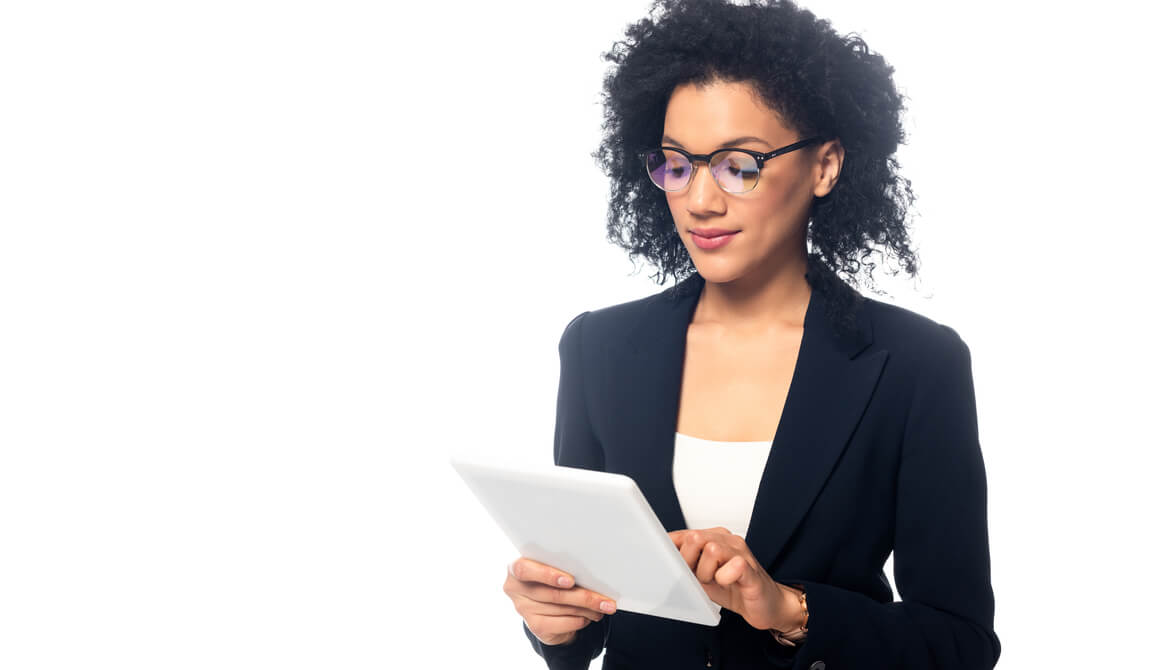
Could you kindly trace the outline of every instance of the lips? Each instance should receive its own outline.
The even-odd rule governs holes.
[[[704,236],[698,231],[691,231],[692,240],[696,247],[705,250],[713,250],[724,246],[733,240],[738,231],[727,231],[722,234],[715,234],[711,237]],[[700,231],[709,235],[713,233],[711,229]]]
[[[713,238],[728,234],[734,233],[739,231],[727,229],[708,228],[706,229],[691,229],[692,233],[701,237],[708,238]]]

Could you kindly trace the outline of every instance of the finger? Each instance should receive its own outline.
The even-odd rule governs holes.
[[[684,539],[680,548],[680,552],[691,571],[695,572],[699,560],[705,536],[704,533],[697,531],[690,531],[684,535]]]
[[[516,578],[526,582],[536,582],[560,588],[572,588],[574,581],[572,575],[566,572],[527,558],[522,557],[509,564],[509,570]]]
[[[536,601],[580,607],[606,614],[610,614],[616,611],[616,603],[613,599],[581,587],[575,587],[571,589],[560,589],[536,583],[525,583],[519,594]],[[613,606],[609,609],[603,608],[604,602]]]
[[[715,572],[727,558],[727,553],[724,547],[715,541],[708,541],[703,545],[701,555],[695,570],[695,575],[700,582],[704,583],[713,581]]]
[[[696,564],[697,551],[694,545],[684,535],[679,541],[677,545],[680,555],[691,571],[693,572]]]
[[[546,602],[535,600],[521,595],[517,598],[516,610],[523,615],[560,616],[582,616],[594,621],[599,621],[604,617],[604,613],[586,607]]]
[[[683,530],[675,531],[669,535],[677,549],[681,549],[687,540],[691,531],[684,529]]]
[[[714,581],[722,586],[728,586],[737,582],[742,586],[747,574],[747,563],[742,556],[737,555],[723,564],[723,566],[717,570],[714,576]]]

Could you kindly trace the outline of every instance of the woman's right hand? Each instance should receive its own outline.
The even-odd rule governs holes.
[[[575,640],[578,631],[593,622],[598,621],[605,615],[616,611],[616,602],[597,593],[574,585],[572,575],[537,561],[521,557],[509,565],[509,573],[503,587],[504,592],[513,600],[516,611],[523,617],[529,630],[542,642],[549,646],[567,644]],[[601,606],[606,602],[613,607],[607,610]],[[568,583],[560,583],[560,578],[568,578]]]

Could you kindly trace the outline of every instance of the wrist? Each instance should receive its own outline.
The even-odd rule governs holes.
[[[808,612],[806,595],[803,588],[796,588],[776,582],[776,586],[782,595],[779,611],[774,624],[769,630],[776,641],[787,646],[794,646],[794,643],[802,641],[807,635]]]

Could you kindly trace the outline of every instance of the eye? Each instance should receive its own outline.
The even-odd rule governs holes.
[[[666,162],[665,168],[670,175],[676,178],[680,178],[686,174],[690,166],[688,161],[677,155],[671,155]]]

